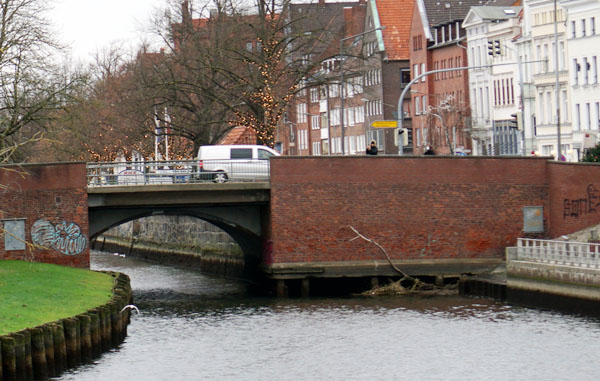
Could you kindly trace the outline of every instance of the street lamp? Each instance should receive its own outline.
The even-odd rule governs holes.
[[[340,114],[341,136],[341,147],[342,155],[345,155],[344,140],[344,88],[345,90],[344,81],[343,58],[343,43],[347,40],[356,38],[361,36],[375,31],[379,31],[385,29],[385,26],[381,26],[370,30],[347,37],[340,39],[340,81],[341,85],[340,98],[340,108],[341,116]]]
[[[554,0],[554,24],[555,58],[555,69],[556,103],[557,132],[557,149],[558,155],[556,156],[556,160],[562,160],[561,141],[560,111],[560,100],[559,95],[560,91],[559,70],[559,56],[558,52],[559,48],[558,37],[558,27],[557,0]]]

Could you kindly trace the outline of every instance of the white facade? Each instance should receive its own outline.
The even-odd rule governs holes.
[[[469,85],[472,119],[472,134],[474,155],[515,155],[524,153],[523,143],[524,133],[512,126],[513,117],[521,108],[521,79],[523,75],[519,70],[517,48],[512,40],[519,34],[519,29],[517,16],[522,7],[481,6],[472,8],[462,24],[467,31],[467,43],[469,66],[493,65],[469,70]]]
[[[571,105],[570,110],[572,117],[572,146],[569,153],[573,159],[580,159],[585,149],[593,147],[596,143],[600,122],[600,88],[598,68],[600,56],[600,2],[596,0],[564,0],[559,3],[567,12],[567,27],[566,34],[568,45],[567,64],[569,68],[569,85],[571,96]]]
[[[557,22],[555,23],[554,0],[524,0],[524,32],[522,38],[530,43],[523,46],[529,49],[528,55],[538,62],[529,66],[532,70],[533,78],[533,94],[535,98],[535,112],[531,114],[534,123],[533,132],[532,150],[538,155],[549,156],[557,156],[558,132],[560,127],[561,151],[568,161],[578,161],[577,153],[573,149],[573,135],[571,125],[571,108],[569,80],[569,69],[567,63],[567,43],[565,33],[565,26],[566,12],[557,4]],[[558,93],[556,88],[557,78],[557,68],[559,88]],[[556,57],[556,49],[558,49],[558,63]],[[555,24],[557,31],[555,36]]]

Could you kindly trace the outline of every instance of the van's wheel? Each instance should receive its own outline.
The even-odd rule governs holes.
[[[224,172],[216,172],[213,176],[213,181],[217,183],[223,183],[227,181],[228,179],[228,177],[226,173]]]

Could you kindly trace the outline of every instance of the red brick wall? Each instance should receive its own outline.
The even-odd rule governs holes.
[[[279,157],[272,160],[271,173],[272,259],[273,263],[336,261],[382,259],[382,254],[375,246],[360,239],[351,241],[355,235],[350,226],[382,245],[394,259],[491,258],[503,258],[505,246],[515,245],[517,237],[522,236],[524,206],[543,206],[545,211],[549,209],[549,191],[546,159],[530,158],[516,158],[392,157],[378,156],[374,157]]]
[[[551,162],[548,166],[550,189],[550,200],[553,207],[550,211],[550,237],[556,237],[565,234],[569,234],[600,223],[600,165],[596,164]]]
[[[25,219],[25,240],[29,243],[43,242],[48,248],[35,248],[29,247],[25,250],[5,250],[4,232],[0,233],[0,259],[17,259],[58,264],[85,268],[89,267],[88,213],[85,163],[62,163],[60,164],[45,164],[25,165],[21,167],[11,166],[0,166],[0,184],[6,187],[0,202],[0,219]]]

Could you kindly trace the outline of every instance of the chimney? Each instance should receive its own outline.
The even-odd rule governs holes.
[[[181,5],[182,23],[185,24],[191,22],[191,16],[189,8],[189,2],[186,0],[184,0]]]
[[[320,6],[324,6],[325,4],[325,0],[319,0],[319,4]]]

